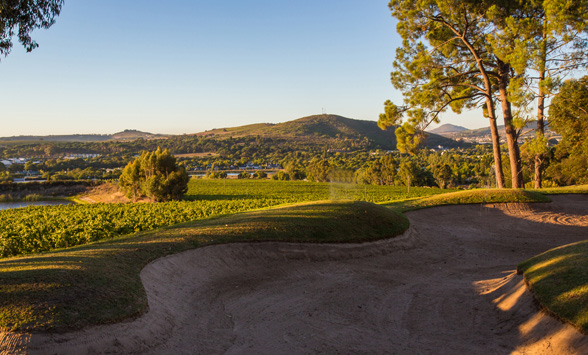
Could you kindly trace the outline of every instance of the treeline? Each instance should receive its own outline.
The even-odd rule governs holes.
[[[321,182],[334,181],[363,184],[401,186],[437,186],[442,188],[467,187],[496,187],[496,180],[491,147],[487,145],[479,145],[473,148],[438,151],[424,150],[415,155],[379,150],[361,150],[346,152],[317,150],[305,151],[291,151],[281,155],[270,152],[265,155],[255,152],[245,156],[237,149],[228,153],[178,159],[179,164],[189,172],[202,171],[210,178],[227,178],[226,171],[241,165],[252,164],[264,169],[277,166],[282,168],[270,177],[277,180],[305,180]],[[37,164],[30,162],[24,165],[14,164],[5,172],[0,165],[0,180],[10,181],[20,169],[37,170],[45,180],[56,181],[62,180],[109,179],[118,179],[121,173],[120,168],[133,160],[134,156],[102,156],[88,159],[49,159]],[[543,160],[545,172],[544,177],[544,186],[560,186],[569,184],[588,183],[585,166],[586,156],[582,154],[570,155],[574,150],[566,143],[550,148]],[[531,144],[526,144],[521,147],[522,155],[523,178],[526,187],[532,187],[535,157]],[[241,172],[237,178],[251,178],[264,179],[269,177],[262,170],[254,173]],[[503,170],[507,178],[511,172],[507,159],[503,159]],[[507,157],[507,148],[502,146],[502,156]],[[510,179],[505,179],[506,186],[510,188]]]
[[[219,138],[202,136],[182,135],[163,139],[149,140],[139,139],[132,141],[83,142],[42,142],[0,145],[0,157],[5,158],[19,157],[30,158],[43,158],[47,159],[67,156],[69,154],[99,154],[114,157],[139,155],[142,151],[152,151],[160,147],[176,154],[202,153],[213,152],[229,158],[247,156],[251,157],[275,155],[277,157],[282,157],[289,152],[299,151],[312,152],[320,152],[325,150],[392,149],[393,141],[388,147],[383,147],[368,139],[357,140],[344,138],[315,138],[311,137],[293,138],[279,138],[255,136]]]

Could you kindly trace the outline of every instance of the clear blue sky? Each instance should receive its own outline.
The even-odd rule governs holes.
[[[78,1],[67,0],[54,26],[47,30],[37,30],[32,36],[41,46],[29,54],[16,42],[11,54],[0,62],[0,95],[2,107],[0,136],[33,134],[112,133],[126,129],[137,129],[157,133],[180,134],[261,122],[279,123],[326,111],[346,117],[376,121],[386,99],[401,100],[389,81],[395,50],[400,41],[385,0],[277,0],[223,1],[207,0],[132,1],[126,0]],[[444,122],[475,128],[487,125],[480,112],[459,117],[448,115]]]

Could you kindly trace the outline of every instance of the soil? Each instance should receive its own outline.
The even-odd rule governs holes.
[[[548,204],[503,204],[436,207],[407,213],[412,226],[403,236],[381,242],[352,245],[332,245],[273,243],[218,245],[194,250],[156,260],[142,269],[141,276],[148,295],[149,311],[139,318],[118,324],[100,326],[65,334],[3,334],[0,346],[7,353],[53,354],[94,353],[179,354],[316,354],[588,354],[588,337],[541,311],[515,269],[519,262],[556,246],[586,239],[588,235],[588,195],[558,195]]]
[[[131,200],[125,196],[123,192],[119,191],[118,187],[112,183],[104,183],[88,190],[84,193],[77,197],[81,200],[90,203],[124,203],[131,202]],[[135,202],[149,202],[148,198],[142,198]]]

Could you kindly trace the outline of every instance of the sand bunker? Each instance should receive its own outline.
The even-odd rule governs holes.
[[[508,204],[437,207],[408,213],[412,229],[399,239],[359,245],[309,245],[276,243],[220,245],[199,249],[160,259],[145,267],[141,274],[148,295],[149,311],[140,318],[119,324],[95,327],[67,334],[6,334],[1,345],[4,351],[59,354],[84,353],[190,354],[302,354],[315,353],[338,354],[377,353],[412,354],[541,354],[546,353],[561,354],[588,353],[588,337],[539,311],[520,276],[514,272],[517,263],[553,247],[588,238],[588,195],[553,196],[554,203],[526,205]]]

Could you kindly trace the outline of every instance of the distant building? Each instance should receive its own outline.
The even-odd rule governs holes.
[[[100,154],[71,154],[67,156],[66,155],[65,159],[72,159],[70,160],[81,158],[83,159],[100,157],[102,155]]]

